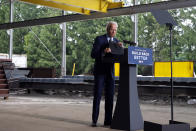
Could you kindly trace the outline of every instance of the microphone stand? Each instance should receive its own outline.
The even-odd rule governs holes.
[[[167,23],[166,26],[169,27],[170,35],[170,56],[171,70],[170,84],[171,88],[170,89],[171,101],[170,105],[171,103],[171,120],[173,121],[174,120],[173,105],[173,94],[174,96],[173,89],[173,76],[172,61],[172,35],[173,25],[171,23]]]

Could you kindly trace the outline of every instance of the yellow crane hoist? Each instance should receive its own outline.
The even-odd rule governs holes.
[[[113,2],[113,0],[19,0],[21,1],[29,3],[34,4],[45,6],[51,7],[53,8],[57,8],[62,10],[75,12],[77,13],[89,15],[90,13],[90,11],[106,12],[107,12],[107,9],[118,8],[123,7],[124,3],[122,2]]]

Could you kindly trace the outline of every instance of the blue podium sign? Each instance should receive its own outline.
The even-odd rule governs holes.
[[[134,64],[149,65],[153,65],[152,53],[152,49],[148,48],[143,48],[139,47],[129,46],[128,49],[128,64]]]

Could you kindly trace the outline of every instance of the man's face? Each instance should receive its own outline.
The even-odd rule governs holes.
[[[108,35],[111,37],[115,37],[115,36],[117,32],[117,25],[113,24],[109,27],[111,28],[108,30]]]

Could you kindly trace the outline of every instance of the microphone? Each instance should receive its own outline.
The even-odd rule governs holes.
[[[132,41],[123,40],[123,43],[128,44],[130,44],[130,46],[136,46],[136,43]]]

